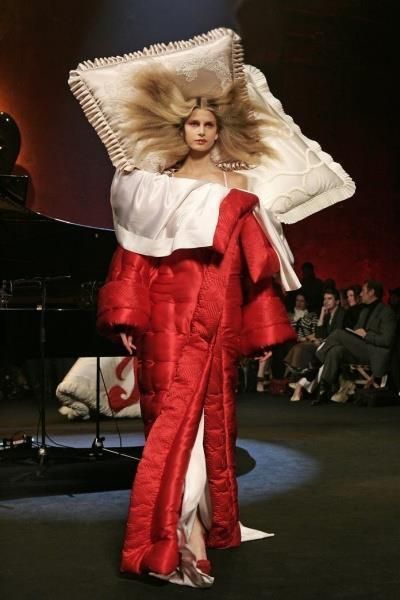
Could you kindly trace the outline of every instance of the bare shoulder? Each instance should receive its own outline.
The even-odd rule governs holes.
[[[229,172],[227,176],[229,184],[229,187],[237,188],[245,190],[247,190],[247,179],[243,174],[236,172]]]

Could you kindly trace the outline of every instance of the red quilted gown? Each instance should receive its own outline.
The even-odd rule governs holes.
[[[212,523],[207,539],[207,547],[225,548],[240,545],[240,535],[234,457],[236,430],[234,394],[238,357],[295,337],[285,310],[275,290],[271,276],[279,270],[279,260],[251,212],[258,198],[247,192],[232,190],[222,202],[212,248],[181,249],[162,259],[144,256],[118,248],[111,264],[108,279],[99,296],[98,327],[105,335],[114,336],[121,331],[132,333],[137,344],[140,363],[141,408],[145,427],[146,443],[133,486],[122,559],[122,570],[136,573],[151,572],[168,575],[178,567],[180,558],[177,531],[181,508],[184,479],[201,416],[204,410],[204,448],[212,510]]]

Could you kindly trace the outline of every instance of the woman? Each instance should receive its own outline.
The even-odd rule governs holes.
[[[304,293],[300,291],[296,294],[295,300],[295,304],[293,312],[289,314],[289,316],[292,326],[295,330],[297,335],[297,342],[304,342],[308,341],[309,336],[314,336],[316,326],[318,322],[318,318],[317,314],[308,310],[307,303]]]
[[[297,336],[297,344],[294,339],[287,342],[276,348],[270,361],[260,361],[257,374],[257,391],[264,391],[264,384],[265,372],[268,364],[272,377],[268,383],[269,392],[273,394],[285,395],[287,390],[288,383],[292,386],[287,378],[288,372],[299,372],[307,366],[309,362],[314,356],[315,348],[313,343],[315,330],[318,319],[316,314],[308,311],[306,298],[302,291],[297,291],[295,298],[295,304],[293,310],[288,314],[290,322]]]
[[[289,314],[292,325],[296,333],[297,341],[290,349],[284,358],[284,362],[288,370],[297,381],[301,372],[308,367],[315,357],[316,348],[319,342],[316,338],[315,333],[316,327],[318,323],[318,317],[315,313],[307,311],[307,303],[304,294],[300,292],[296,294],[295,305],[293,313]],[[301,393],[294,393],[291,398],[292,401],[301,399]],[[296,381],[292,381],[289,385],[299,391],[299,387],[296,385]]]
[[[148,572],[176,583],[204,587],[213,583],[205,546],[219,548],[235,547],[243,540],[269,535],[242,527],[239,522],[234,457],[236,431],[234,397],[238,356],[268,353],[270,347],[293,337],[285,310],[275,290],[274,277],[280,270],[280,260],[251,212],[259,200],[246,190],[245,176],[220,169],[235,157],[242,168],[245,163],[254,163],[261,154],[272,152],[259,140],[258,124],[234,86],[217,99],[185,97],[171,74],[152,71],[135,78],[135,99],[127,106],[127,137],[142,148],[143,156],[160,159],[170,170],[157,174],[140,171],[115,175],[111,193],[117,237],[120,244],[112,261],[107,281],[99,296],[98,328],[107,335],[120,337],[128,353],[136,350],[140,361],[141,406],[147,442],[134,481],[121,569],[137,573]],[[129,127],[129,115],[134,115],[134,127]]]
[[[352,329],[354,328],[358,320],[358,318],[363,307],[360,296],[361,290],[361,286],[358,284],[354,284],[345,290],[346,305],[347,305],[345,309],[346,311],[344,319],[344,327]]]

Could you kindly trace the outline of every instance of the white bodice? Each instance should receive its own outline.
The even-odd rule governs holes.
[[[174,177],[168,175],[136,170],[130,173],[115,173],[111,188],[111,198],[116,236],[119,243],[125,249],[149,256],[160,257],[169,255],[177,249],[205,247],[212,246],[214,235],[218,220],[220,204],[229,191],[227,187],[217,183],[194,179]],[[293,257],[282,231],[282,226],[270,211],[258,204],[254,210],[254,214],[279,257],[281,268],[281,279],[284,289],[293,290],[300,287],[300,283],[292,267]]]

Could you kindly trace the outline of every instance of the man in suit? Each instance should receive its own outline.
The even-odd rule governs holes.
[[[323,303],[317,325],[315,331],[315,337],[321,341],[327,338],[331,333],[337,329],[342,329],[345,316],[345,310],[340,305],[340,299],[339,292],[335,289],[327,289],[324,291],[323,298]]]
[[[333,388],[337,383],[342,366],[347,363],[369,364],[374,377],[381,377],[386,373],[389,364],[390,352],[394,339],[396,327],[396,319],[393,310],[382,302],[383,292],[383,286],[379,281],[369,280],[362,285],[361,300],[364,306],[357,321],[354,331],[344,330],[336,330],[329,335],[324,343],[317,351],[317,357],[323,364],[320,383],[319,395],[314,404],[321,403],[329,399]]]

